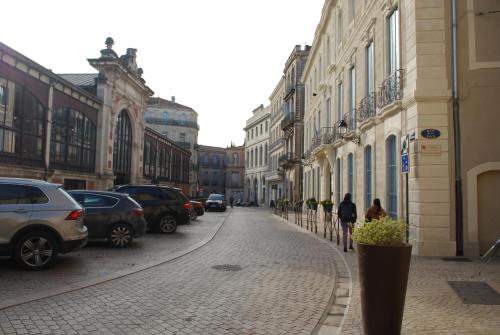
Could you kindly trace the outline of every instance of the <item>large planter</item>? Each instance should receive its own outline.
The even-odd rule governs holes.
[[[309,205],[309,209],[317,211],[315,210],[317,210],[318,204],[316,203],[310,203]]]
[[[358,244],[358,261],[363,327],[365,335],[371,335],[380,334],[389,335],[400,334],[402,323],[411,255],[412,246],[408,244],[403,246],[378,246],[362,244]]]

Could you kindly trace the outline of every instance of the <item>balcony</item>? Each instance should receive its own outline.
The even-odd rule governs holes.
[[[293,165],[294,163],[299,162],[299,160],[294,158],[294,157],[293,153],[287,153],[279,157],[278,162],[281,167],[285,167],[285,168]]]
[[[381,109],[389,105],[398,100],[402,100],[403,96],[403,83],[404,69],[398,70],[383,81],[378,93],[378,97],[377,106]]]
[[[318,147],[322,145],[326,145],[331,144],[337,139],[337,127],[322,127],[320,131],[320,133],[313,137],[312,141],[311,150],[312,151]]]
[[[290,114],[286,114],[284,118],[281,122],[281,129],[284,130],[294,125],[295,117],[294,113],[288,113]]]
[[[145,116],[145,122],[151,124],[168,125],[179,126],[195,128],[195,129],[199,130],[199,126],[196,121],[192,121],[173,119],[169,119],[160,117],[150,116]]]
[[[280,138],[278,139],[272,143],[270,144],[269,149],[271,151],[280,146],[283,144],[284,140],[283,138]]]
[[[344,122],[346,123],[347,127],[347,133],[354,132],[355,132],[357,127],[356,118],[357,111],[356,109],[352,109],[352,110],[344,114]]]
[[[357,116],[359,121],[362,122],[371,118],[375,117],[376,114],[377,92],[370,92],[369,95],[362,99],[359,104]]]

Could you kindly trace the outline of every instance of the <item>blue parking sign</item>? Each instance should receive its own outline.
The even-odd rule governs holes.
[[[409,172],[409,158],[407,153],[405,153],[401,155],[401,172],[404,174],[408,174]]]

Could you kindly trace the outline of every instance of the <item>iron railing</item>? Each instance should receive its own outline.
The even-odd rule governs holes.
[[[321,130],[321,135],[320,133],[321,139],[321,144],[331,144],[336,140],[337,136],[337,127],[323,127]]]
[[[278,139],[272,143],[270,144],[269,149],[270,150],[272,150],[279,146],[283,144],[284,140],[283,138],[280,138]]]
[[[295,117],[294,113],[287,113],[284,118],[281,122],[281,128],[284,129],[285,129],[290,126],[293,125],[294,121],[295,121]]]
[[[375,116],[376,114],[376,104],[377,92],[371,92],[371,93],[360,101],[357,115],[360,122],[364,121]]]
[[[377,105],[380,109],[392,103],[397,100],[401,100],[403,97],[403,81],[404,71],[403,69],[399,69],[383,81],[378,93],[378,98]]]
[[[346,123],[347,127],[347,132],[354,131],[356,130],[356,109],[352,109],[352,110],[344,114],[344,122]]]

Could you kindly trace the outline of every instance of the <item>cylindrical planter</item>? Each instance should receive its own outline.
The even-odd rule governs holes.
[[[402,323],[411,255],[412,245],[394,246],[378,246],[362,244],[358,244],[358,262],[363,325],[365,335],[376,335],[380,334],[389,335],[397,335],[401,333],[401,329]]]
[[[331,204],[327,205],[323,205],[325,212],[331,213],[333,208],[333,205]]]

